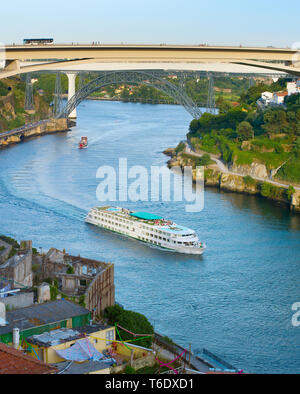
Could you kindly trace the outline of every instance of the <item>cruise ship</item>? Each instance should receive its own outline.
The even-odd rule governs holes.
[[[135,212],[124,208],[108,206],[103,207],[93,207],[85,218],[86,222],[103,228],[135,239],[154,246],[176,252],[188,254],[202,255],[206,248],[205,242],[200,242],[195,232],[188,228],[178,225],[170,220],[166,220],[159,216],[144,212]]]

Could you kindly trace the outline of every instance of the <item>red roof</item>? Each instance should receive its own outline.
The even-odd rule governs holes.
[[[47,374],[56,373],[57,369],[49,365],[30,356],[25,354],[21,351],[8,346],[0,342],[0,375],[3,374]]]
[[[286,91],[284,92],[280,92],[276,93],[276,95],[282,97],[283,96],[287,96],[288,94],[288,92]]]

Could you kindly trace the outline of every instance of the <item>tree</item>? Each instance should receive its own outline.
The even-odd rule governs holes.
[[[293,151],[297,157],[300,157],[300,137],[299,137],[294,141],[293,146]]]
[[[123,309],[120,305],[115,305],[105,309],[104,313],[104,317],[108,319],[109,323],[113,325],[117,324],[130,331],[136,334],[146,334],[151,336],[134,342],[132,342],[138,345],[150,348],[152,344],[152,336],[154,332],[154,328],[143,314]],[[119,335],[117,340],[127,340],[138,339],[131,334],[119,329],[121,337]]]
[[[216,105],[219,110],[219,113],[225,113],[232,108],[230,102],[225,100],[223,96],[219,96],[219,97],[216,101]]]
[[[254,133],[252,125],[248,122],[247,121],[243,121],[238,125],[237,130],[238,137],[243,141],[245,140],[249,140],[250,138],[254,138]]]
[[[211,164],[212,161],[209,154],[204,154],[202,157],[197,159],[196,162],[196,166],[205,166]]]
[[[127,100],[128,100],[130,96],[129,91],[129,89],[128,88],[124,88],[121,93],[120,97],[122,98],[120,99]]]
[[[295,192],[295,191],[294,187],[290,185],[288,189],[287,190],[287,195],[288,201],[291,201],[291,199],[293,195]]]

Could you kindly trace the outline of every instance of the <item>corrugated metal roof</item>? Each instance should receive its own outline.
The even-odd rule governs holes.
[[[67,300],[57,300],[55,301],[33,305],[28,307],[19,309],[11,312],[7,312],[6,319],[9,324],[6,326],[0,328],[0,335],[11,332],[14,326],[18,326],[22,330],[57,322],[78,316],[90,313],[88,309]],[[16,323],[14,325],[14,321],[19,321]]]
[[[106,363],[99,361],[92,361],[92,360],[87,362],[81,363],[77,363],[63,362],[60,363],[55,365],[61,372],[62,370],[61,374],[85,374],[105,369],[110,368],[110,365]]]

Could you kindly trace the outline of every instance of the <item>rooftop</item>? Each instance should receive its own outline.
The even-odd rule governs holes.
[[[84,338],[89,335],[112,327],[111,326],[107,326],[100,324],[91,324],[93,325],[88,325],[74,329],[63,328],[44,333],[27,338],[26,341],[29,343],[35,344],[44,347],[48,347],[55,346],[59,344]]]
[[[141,219],[146,220],[160,220],[163,218],[161,217],[150,213],[144,212],[136,212],[134,213],[130,213],[130,217],[131,216]]]
[[[0,326],[0,335],[12,332],[13,328],[15,325],[14,321],[19,321],[19,329],[24,330],[35,327],[65,320],[76,316],[85,315],[91,312],[85,308],[67,300],[57,300],[41,304],[37,304],[6,313],[6,318],[8,325],[4,326]]]
[[[25,354],[19,350],[17,350],[2,343],[0,343],[0,374],[49,374],[54,373],[58,370],[56,368]]]
[[[98,371],[104,369],[111,368],[109,367],[111,366],[106,363],[99,361],[95,361],[91,360],[86,362],[80,363],[71,363],[68,361],[57,364],[56,365],[59,370],[60,374],[86,374],[92,372]]]

